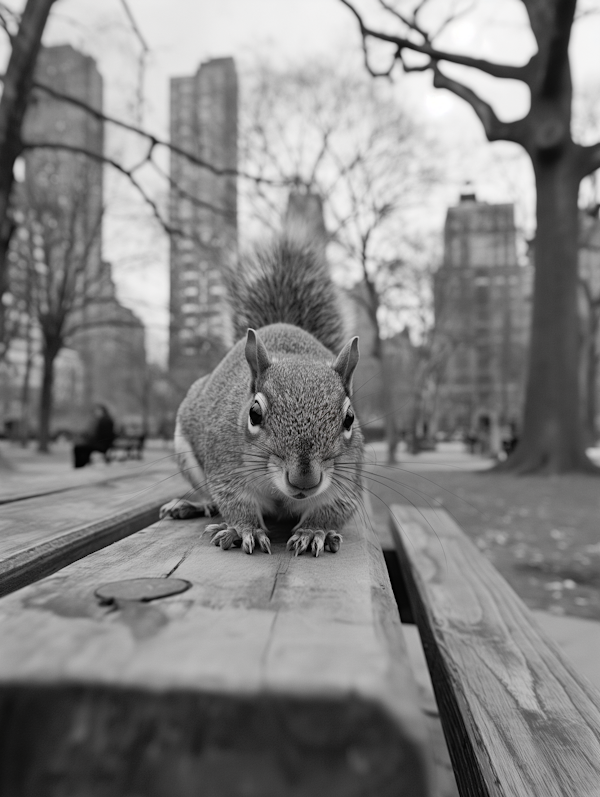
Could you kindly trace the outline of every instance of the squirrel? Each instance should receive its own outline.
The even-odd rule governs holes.
[[[177,412],[174,446],[180,469],[195,489],[206,489],[211,497],[206,504],[176,499],[162,506],[160,517],[185,518],[220,514],[224,522],[206,526],[214,544],[226,550],[235,545],[250,555],[257,544],[266,553],[271,553],[266,518],[295,522],[286,548],[299,556],[309,548],[316,558],[325,549],[337,553],[342,541],[340,530],[355,512],[361,493],[360,467],[363,456],[363,441],[352,404],[352,378],[360,356],[357,335],[344,344],[343,318],[324,254],[299,232],[287,230],[272,242],[241,258],[239,268],[226,277],[238,341],[212,372],[194,382]]]

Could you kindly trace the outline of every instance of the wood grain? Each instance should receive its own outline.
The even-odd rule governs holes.
[[[84,486],[90,486],[112,482],[125,478],[137,473],[147,473],[156,467],[156,463],[148,462],[143,466],[131,463],[113,463],[109,465],[101,464],[97,466],[74,470],[67,464],[57,466],[57,471],[62,471],[52,474],[44,473],[16,472],[3,474],[3,480],[0,486],[0,505],[11,503],[41,496],[75,490]],[[161,459],[168,461],[169,457]],[[160,459],[157,464],[160,469]]]
[[[173,478],[150,473],[143,473],[124,478],[0,506],[0,595],[4,595],[43,577],[81,558],[156,521],[160,506],[174,496],[185,491],[184,481],[178,474]]]
[[[354,524],[347,528],[340,553],[295,557],[285,550],[286,533],[273,534],[273,556],[215,548],[201,532],[206,522],[165,520],[111,545],[0,601],[0,761],[0,794],[183,797],[190,795],[350,797],[361,795],[421,797],[430,794],[430,766],[426,738],[397,613],[379,545],[373,533]],[[193,586],[183,594],[117,611],[100,605],[92,593],[102,583],[120,579],[171,575],[191,581]]]
[[[415,618],[418,624],[461,796],[564,797],[598,797],[600,793],[600,695],[573,667],[551,640],[543,633],[522,601],[443,510],[393,505],[392,526]]]

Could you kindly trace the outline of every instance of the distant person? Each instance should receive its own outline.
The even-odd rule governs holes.
[[[518,441],[517,426],[515,422],[511,421],[508,426],[505,433],[502,445],[506,456],[509,456],[516,448]]]
[[[468,454],[474,455],[479,441],[477,434],[473,431],[469,431],[464,435],[463,439],[464,443],[468,450]]]
[[[73,451],[74,467],[79,468],[89,464],[92,452],[97,451],[103,454],[108,463],[107,451],[111,448],[116,436],[114,422],[105,405],[97,403],[94,407],[94,419],[89,428],[74,446]]]

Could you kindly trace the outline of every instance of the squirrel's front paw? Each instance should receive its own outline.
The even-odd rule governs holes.
[[[159,518],[171,517],[175,519],[187,519],[195,517],[212,517],[219,513],[216,504],[210,502],[204,503],[198,503],[189,501],[185,499],[174,499],[161,506],[159,513]]]
[[[267,535],[263,530],[244,527],[237,528],[230,526],[226,523],[208,525],[205,530],[212,534],[211,543],[224,549],[228,549],[233,546],[240,547],[248,554],[252,554],[257,542],[263,552],[271,554],[271,548],[270,541]]]
[[[294,549],[294,555],[297,556],[303,553],[310,547],[313,554],[316,558],[327,547],[333,554],[339,550],[342,541],[342,537],[337,531],[327,531],[319,529],[298,529],[287,542],[287,550]]]

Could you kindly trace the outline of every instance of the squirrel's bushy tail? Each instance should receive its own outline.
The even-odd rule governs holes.
[[[238,269],[227,274],[228,290],[233,309],[236,340],[245,335],[248,327],[256,328],[275,323],[286,323],[295,325],[310,333],[329,349],[337,353],[345,343],[344,322],[338,291],[330,277],[328,265],[320,248],[314,245],[302,231],[289,230],[281,234],[270,243],[256,247],[253,253],[241,257]]]

